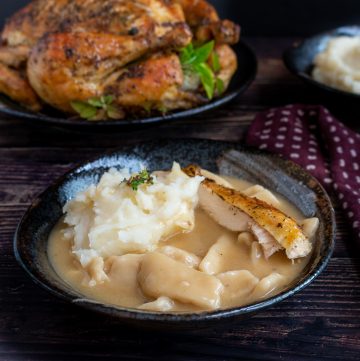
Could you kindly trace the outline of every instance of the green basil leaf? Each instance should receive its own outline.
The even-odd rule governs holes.
[[[72,107],[77,113],[80,113],[84,110],[92,106],[84,102],[80,101],[73,101],[70,103]]]
[[[194,63],[198,64],[206,62],[209,58],[214,48],[215,43],[213,40],[205,44],[200,47],[195,49],[194,52],[196,58],[194,62]]]
[[[194,53],[193,44],[191,43],[184,48],[180,50],[180,61],[182,65],[186,65],[190,63],[192,58],[194,57]]]
[[[192,64],[196,61],[196,57],[195,54],[191,53],[193,54],[188,54],[185,56],[180,56],[180,61],[183,66],[187,66]]]
[[[195,66],[195,71],[199,74],[201,82],[203,86],[207,96],[210,99],[212,99],[214,95],[215,85],[215,77],[213,72],[209,65],[205,63],[201,63],[201,64]]]
[[[92,106],[95,107],[100,108],[104,105],[103,104],[101,100],[101,97],[100,99],[98,98],[91,98],[87,100],[87,103]]]
[[[102,97],[103,104],[107,104],[108,105],[112,103],[114,99],[114,96],[110,95],[107,95]]]
[[[90,120],[96,117],[97,113],[97,109],[95,108],[88,108],[80,113],[81,118],[82,118]]]
[[[193,43],[189,43],[187,47],[187,50],[190,52],[188,53],[193,53],[194,49],[194,47]]]
[[[87,103],[80,101],[72,101],[71,104],[72,108],[79,114],[81,118],[86,119],[90,119],[96,116],[97,112],[97,108]]]
[[[224,93],[225,87],[223,80],[219,78],[217,78],[216,81],[216,87],[219,95],[222,95],[220,94]]]
[[[218,73],[221,69],[220,61],[219,58],[218,54],[214,51],[213,50],[211,57],[211,59],[212,67],[215,73]]]

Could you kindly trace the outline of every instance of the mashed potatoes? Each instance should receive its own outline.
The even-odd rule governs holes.
[[[329,41],[325,50],[317,55],[314,62],[315,67],[313,71],[312,75],[315,80],[332,87],[358,94],[360,94],[360,37],[352,37],[340,36]]]
[[[119,170],[112,169],[103,175],[97,186],[93,185],[79,194],[65,205],[64,209],[65,217],[64,222],[69,226],[64,233],[67,238],[73,240],[73,252],[78,258],[83,267],[87,267],[90,263],[101,268],[103,264],[102,259],[114,255],[151,251],[155,249],[159,241],[179,232],[190,231],[194,228],[194,210],[198,201],[198,189],[203,178],[198,176],[193,178],[189,177],[181,171],[179,164],[174,163],[171,172],[153,174],[151,184],[140,184],[136,191],[127,182],[131,176],[128,170]]]

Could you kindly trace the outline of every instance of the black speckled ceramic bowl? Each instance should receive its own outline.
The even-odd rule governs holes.
[[[316,55],[325,49],[329,40],[335,37],[342,36],[347,36],[351,37],[356,36],[360,36],[360,26],[346,26],[338,28],[314,36],[294,45],[285,51],[283,55],[283,59],[286,66],[290,71],[311,86],[315,87],[325,95],[332,97],[336,97],[341,100],[355,101],[359,102],[360,98],[360,95],[330,87],[313,79],[311,75],[313,69],[313,65]]]
[[[144,118],[132,118],[120,120],[94,121],[89,121],[78,118],[68,118],[62,113],[50,108],[38,113],[32,112],[22,107],[5,96],[0,94],[0,112],[18,118],[26,119],[32,122],[80,131],[94,132],[103,131],[129,130],[163,122],[169,122],[194,116],[211,110],[219,107],[229,102],[242,93],[248,88],[256,76],[257,68],[257,60],[255,54],[248,45],[241,41],[237,44],[233,46],[233,50],[236,52],[238,60],[238,69],[231,81],[228,90],[220,97],[215,99],[207,104],[190,109],[173,112],[163,115],[154,115]]]
[[[244,149],[240,146],[232,143],[200,140],[174,140],[149,143],[122,148],[78,167],[66,174],[36,199],[21,220],[14,238],[14,248],[16,259],[35,282],[54,294],[68,301],[86,308],[141,326],[153,326],[192,330],[196,321],[196,328],[213,324],[224,325],[225,321],[237,320],[273,305],[291,296],[312,282],[324,269],[333,251],[335,226],[334,213],[330,200],[324,190],[315,179],[294,163],[269,154]],[[171,167],[173,160],[179,161],[181,165],[196,163],[209,170],[225,175],[235,176],[256,183],[261,184],[281,194],[298,207],[306,217],[317,216],[320,220],[320,226],[316,236],[313,254],[309,263],[300,276],[280,294],[264,301],[243,307],[193,314],[170,314],[149,312],[133,309],[117,307],[88,300],[67,285],[56,273],[49,262],[47,254],[47,242],[50,231],[62,215],[62,206],[78,192],[98,181],[100,176],[111,167],[121,168],[126,167],[137,170],[138,163],[142,162],[149,170],[167,169]]]

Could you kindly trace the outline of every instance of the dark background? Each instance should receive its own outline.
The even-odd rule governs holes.
[[[217,7],[223,17],[227,17],[235,20],[242,25],[243,34],[247,36],[299,36],[308,35],[342,25],[355,24],[360,24],[360,0],[303,0],[299,1],[293,0],[211,0]],[[9,16],[17,9],[28,3],[30,0],[1,0],[0,9],[0,26],[2,26],[5,18]]]

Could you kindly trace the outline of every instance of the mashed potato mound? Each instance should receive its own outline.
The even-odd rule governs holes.
[[[73,240],[73,252],[78,258],[82,266],[86,267],[96,258],[100,257],[104,258],[114,255],[122,255],[130,252],[134,253],[150,251],[155,249],[159,241],[179,232],[191,231],[194,226],[194,210],[198,202],[198,189],[204,177],[197,177],[191,178],[181,171],[179,164],[174,163],[171,172],[159,172],[157,175],[153,174],[153,184],[141,184],[136,192],[126,182],[131,176],[127,169],[119,170],[111,169],[102,176],[97,186],[92,185],[67,203],[63,210],[66,215],[64,221],[69,227],[65,230],[65,235]]]
[[[360,94],[360,37],[355,37],[339,36],[329,41],[325,50],[317,55],[314,62],[315,67],[313,71],[312,75],[315,80],[327,85],[341,90],[348,91],[353,93]]]

